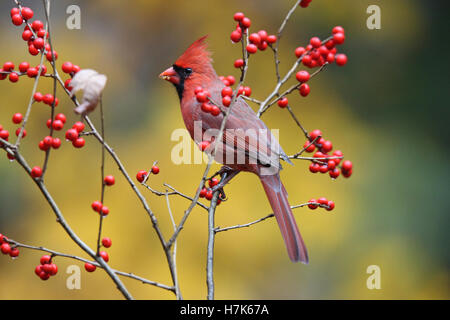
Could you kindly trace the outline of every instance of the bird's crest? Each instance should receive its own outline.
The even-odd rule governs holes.
[[[203,73],[207,73],[211,68],[211,61],[212,63],[211,54],[207,48],[207,44],[204,40],[209,36],[205,35],[197,40],[189,46],[187,50],[179,57],[174,64],[183,68],[190,68],[197,72]]]

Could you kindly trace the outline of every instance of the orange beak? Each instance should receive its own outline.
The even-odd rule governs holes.
[[[174,67],[170,67],[159,75],[160,78],[164,80],[166,80],[175,84],[177,84],[179,83],[179,79],[178,75],[173,68]]]

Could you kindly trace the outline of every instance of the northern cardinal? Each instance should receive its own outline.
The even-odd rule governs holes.
[[[286,245],[289,257],[294,262],[300,261],[308,264],[308,254],[289,204],[286,191],[280,179],[280,157],[289,162],[288,158],[281,148],[278,142],[270,132],[257,136],[256,131],[261,130],[266,133],[267,127],[241,97],[238,97],[227,120],[222,141],[218,148],[221,152],[217,152],[215,156],[216,161],[224,164],[223,170],[228,173],[225,179],[220,184],[220,188],[239,172],[244,171],[256,174],[260,179],[277,221]],[[194,122],[201,121],[201,131],[205,132],[210,129],[220,129],[224,114],[214,115],[201,110],[202,103],[197,101],[195,91],[199,86],[210,92],[211,100],[217,103],[222,101],[221,91],[225,86],[218,76],[213,68],[210,56],[204,36],[193,43],[176,61],[172,66],[160,74],[160,78],[167,80],[174,85],[180,99],[181,111],[185,125],[194,141]],[[245,130],[247,136],[229,134],[230,130]],[[244,163],[235,160],[238,153],[244,154],[245,159]],[[226,155],[232,152],[232,157]],[[271,156],[265,151],[269,150]],[[222,106],[222,110],[228,109]]]

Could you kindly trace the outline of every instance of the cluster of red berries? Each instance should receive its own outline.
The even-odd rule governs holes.
[[[45,31],[43,22],[39,20],[35,20],[30,23],[29,21],[35,15],[32,9],[26,7],[22,7],[22,10],[16,7],[11,10],[11,15],[12,23],[17,26],[21,26],[25,22],[26,25],[22,34],[22,39],[28,43],[28,50],[31,55],[36,56],[43,50],[46,55],[47,61],[53,61],[53,57],[56,60],[58,56],[57,52],[53,50],[53,53],[49,44],[45,42],[44,38],[49,38],[48,32]]]
[[[322,207],[329,211],[333,210],[335,208],[335,204],[333,201],[329,200],[324,197],[322,197],[317,199],[310,199],[308,203],[308,207],[313,210],[317,208],[318,207]]]
[[[158,166],[154,165],[153,165],[150,172],[143,170],[138,171],[137,176],[136,174],[136,179],[141,183],[144,181],[146,176],[152,173],[156,175],[157,174],[161,171],[160,170]]]
[[[103,215],[103,216],[107,216],[109,213],[109,208],[106,206],[102,204],[102,202],[98,201],[94,201],[91,205],[91,208],[96,212]]]
[[[297,47],[295,50],[295,56],[300,59],[305,67],[313,68],[322,66],[326,63],[330,64],[334,62],[339,66],[344,66],[347,62],[347,56],[344,54],[338,54],[336,46],[344,44],[345,38],[345,32],[343,27],[339,26],[335,26],[332,30],[332,38],[323,42],[319,37],[312,37],[309,44],[305,47]]]
[[[15,66],[13,62],[7,60],[0,69],[0,80],[5,80],[9,73],[9,80],[14,83],[18,81],[20,76],[26,75],[30,78],[35,78],[39,74],[39,70],[41,70],[41,75],[45,75],[47,71],[47,67],[44,65],[39,65],[35,67],[30,67],[30,64],[27,62],[23,62],[19,64],[18,70],[14,70]]]
[[[271,45],[277,41],[277,36],[273,35],[269,35],[266,30],[261,30],[256,33],[251,33],[248,39],[250,43],[246,47],[246,49],[249,54],[255,54],[258,50],[263,51],[270,45]],[[238,12],[234,14],[234,19],[237,23],[236,29],[231,33],[230,37],[232,42],[235,43],[241,41],[243,33],[249,28],[251,24],[251,20],[247,17],[242,12]],[[235,68],[242,68],[245,62],[241,59],[235,61]]]
[[[213,193],[212,188],[217,185],[220,181],[220,180],[216,178],[212,178],[208,180],[208,189],[205,185],[201,190],[199,196],[200,198],[204,198],[210,201],[211,201],[213,197]],[[217,201],[217,205],[219,205],[221,203],[221,199],[219,198]]]
[[[309,133],[309,140],[306,141],[304,145],[305,151],[311,153],[317,149],[313,156],[317,160],[313,160],[309,167],[310,172],[315,173],[319,172],[324,173],[328,172],[331,178],[336,179],[340,174],[342,169],[342,175],[347,178],[351,176],[352,172],[352,162],[347,160],[342,162],[343,154],[341,150],[336,150],[330,155],[328,154],[333,148],[332,142],[323,138],[320,130],[316,129]]]
[[[40,259],[40,263],[35,269],[35,274],[42,280],[47,280],[52,276],[56,275],[58,271],[57,265],[56,264],[52,262],[52,256],[48,255],[43,255]]]
[[[4,129],[2,125],[0,125],[0,138],[1,138],[6,141],[9,141],[9,135],[10,135],[8,130]],[[17,113],[13,115],[12,120],[13,124],[21,124],[24,118],[22,114],[21,113]],[[20,136],[21,127],[17,128],[15,132],[16,136]],[[8,153],[7,154],[8,159],[13,160],[14,160],[14,156]],[[24,128],[22,135],[23,138],[26,137],[27,133],[25,129]],[[2,143],[0,143],[0,147],[2,147]]]
[[[85,126],[82,122],[78,121],[73,125],[71,129],[67,130],[65,134],[65,137],[67,141],[71,141],[73,146],[76,148],[81,148],[85,145],[85,141],[84,138],[80,137],[80,133],[82,133],[85,128]]]
[[[8,242],[8,238],[0,233],[0,251],[5,255],[10,255],[10,257],[15,258],[19,256],[20,252],[18,248],[16,247],[11,247],[11,246]]]
[[[214,116],[219,116],[217,115],[221,114],[221,109],[217,106],[211,103],[210,101],[211,95],[208,90],[204,89],[200,86],[198,86],[197,88],[196,86],[194,93],[196,94],[196,98],[198,102],[202,104],[200,109],[204,112],[209,113]],[[227,88],[230,88],[232,93],[232,89],[229,87]]]
[[[104,237],[101,242],[103,247],[108,248],[110,248],[112,244],[112,240],[108,237]],[[89,263],[85,263],[84,267],[87,272],[93,272],[96,270],[96,266],[93,264]],[[108,262],[109,260],[109,256],[107,252],[105,251],[100,251],[99,253],[100,257],[102,257],[105,262]]]

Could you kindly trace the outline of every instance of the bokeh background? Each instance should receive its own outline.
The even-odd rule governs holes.
[[[281,45],[281,70],[286,71],[294,60],[293,50],[314,35],[325,37],[336,24],[346,28],[346,42],[341,48],[350,58],[344,69],[333,65],[311,82],[312,92],[306,100],[295,93],[290,100],[295,112],[309,130],[319,128],[354,164],[354,175],[348,180],[342,178],[332,181],[328,176],[308,173],[308,162],[297,161],[294,167],[286,165],[282,177],[293,204],[306,202],[309,198],[324,196],[337,202],[335,211],[296,209],[295,214],[310,253],[310,265],[289,263],[275,220],[266,221],[251,228],[217,234],[215,253],[216,298],[223,299],[449,299],[449,210],[448,191],[449,171],[448,127],[449,111],[446,96],[448,89],[448,2],[343,0],[339,1],[313,1],[308,9],[299,8],[287,26]],[[131,175],[159,160],[161,174],[151,177],[150,184],[163,192],[162,182],[167,182],[188,194],[194,194],[205,165],[174,165],[169,158],[175,142],[169,140],[174,129],[183,128],[178,98],[172,86],[158,79],[158,74],[173,63],[192,41],[207,33],[217,73],[239,75],[231,65],[241,51],[228,40],[234,25],[232,14],[242,10],[252,19],[254,31],[264,28],[274,34],[293,1],[136,1],[52,1],[53,43],[59,54],[58,66],[68,59],[84,68],[93,68],[109,77],[104,95],[107,139],[122,159]],[[107,189],[106,203],[112,211],[104,223],[104,235],[112,238],[113,246],[108,250],[112,267],[169,284],[170,278],[163,254],[146,213],[110,158],[105,171],[116,176],[116,186]],[[18,165],[2,156],[0,164],[0,232],[20,242],[44,246],[65,252],[83,255],[55,221],[55,216],[31,180]],[[91,246],[96,242],[98,217],[90,208],[90,203],[100,197],[100,146],[93,138],[87,138],[87,146],[79,151],[64,141],[60,150],[52,152],[46,182],[72,228]],[[59,274],[45,283],[33,274],[41,253],[22,249],[19,260],[0,256],[0,299],[117,299],[122,297],[102,270],[87,275],[81,263],[58,258]],[[201,299],[206,297],[205,265],[206,261],[207,216],[203,210],[195,209],[180,236],[178,244],[178,269],[184,298]],[[219,205],[216,224],[223,226],[249,222],[272,212],[260,184],[252,174],[242,174],[226,188],[231,200]],[[29,56],[21,37],[21,30],[10,23],[9,14],[13,1],[2,1],[0,5],[0,61],[38,63],[38,58]],[[15,128],[10,119],[15,112],[25,112],[33,82],[22,77],[18,83],[0,82],[0,124],[13,132]],[[43,156],[36,143],[47,133],[48,106],[34,105],[22,151],[31,165],[42,165]],[[253,97],[262,99],[273,87],[275,79],[271,51],[252,56],[247,84],[253,87]],[[275,107],[262,118],[272,128],[281,128],[280,139],[287,153],[295,153],[305,140],[286,111]],[[137,299],[173,299],[173,294],[124,278],[125,284]],[[143,190],[166,235],[172,231],[165,200]],[[82,269],[82,290],[66,290],[66,267],[77,263]],[[71,3],[81,6],[82,30],[69,30],[65,27],[66,9]],[[381,6],[382,30],[368,30],[366,9],[371,3]],[[381,267],[381,290],[368,290],[366,269],[370,264]],[[69,123],[77,121],[68,98],[61,94],[58,110],[67,114]],[[171,204],[178,221],[189,202],[172,197]],[[43,20],[42,1],[24,1]],[[51,92],[51,80],[40,81],[39,92]]]

